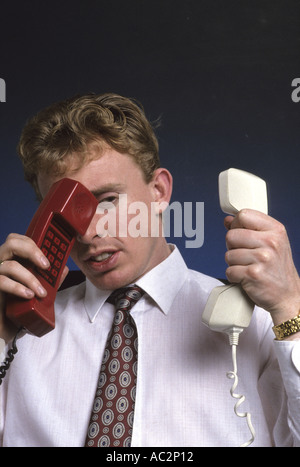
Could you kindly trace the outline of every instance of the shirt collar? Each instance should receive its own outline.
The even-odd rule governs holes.
[[[171,254],[166,259],[151,270],[137,281],[136,284],[140,286],[154,301],[156,303],[163,313],[167,314],[171,307],[175,297],[183,284],[185,280],[188,269],[179,251],[175,245],[170,245],[172,250]]]
[[[86,288],[84,300],[84,305],[87,313],[91,322],[93,322],[104,304],[112,292],[113,291],[99,289],[95,286],[86,278]]]
[[[175,245],[170,245],[172,252],[166,259],[151,270],[137,281],[135,283],[143,289],[148,294],[161,310],[166,315],[170,309],[176,295],[185,280],[188,269],[179,251]],[[91,322],[93,322],[112,291],[99,289],[86,278],[86,289],[84,301],[85,308]]]

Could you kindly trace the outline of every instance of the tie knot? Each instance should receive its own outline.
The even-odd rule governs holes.
[[[116,309],[119,310],[129,311],[132,307],[142,296],[144,292],[140,287],[136,286],[131,286],[115,290],[108,299],[109,302],[115,304]]]

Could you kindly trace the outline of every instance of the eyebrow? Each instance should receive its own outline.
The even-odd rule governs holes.
[[[96,198],[104,193],[111,192],[124,192],[125,190],[125,185],[121,184],[107,184],[105,185],[104,185],[100,188],[99,189],[91,190],[91,192]]]

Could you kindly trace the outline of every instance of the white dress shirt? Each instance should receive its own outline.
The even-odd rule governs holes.
[[[132,444],[136,447],[239,446],[251,437],[245,420],[234,413],[235,400],[229,393],[233,383],[225,374],[232,369],[231,350],[227,335],[209,330],[202,322],[201,316],[211,289],[219,284],[217,280],[187,268],[176,247],[171,255],[136,283],[147,292],[131,311],[137,326],[139,339],[138,358],[138,378]],[[1,426],[3,446],[67,447],[84,445],[88,425],[103,353],[114,315],[114,306],[106,302],[109,292],[99,290],[88,281],[58,293],[56,303],[56,329],[41,338],[26,335],[18,341],[18,352],[1,387]],[[299,445],[300,429],[300,382],[299,373],[300,352],[298,343],[274,341],[269,314],[262,309],[255,309],[250,325],[241,335],[237,352],[239,383],[235,392],[245,395],[246,399],[239,409],[240,413],[250,411],[256,434],[253,446],[280,446]],[[278,359],[282,368],[283,378],[289,394],[288,398],[293,419],[288,416],[287,399],[278,364]]]

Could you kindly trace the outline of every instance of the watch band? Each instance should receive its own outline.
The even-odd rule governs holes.
[[[283,339],[300,331],[300,315],[297,316],[278,325],[272,327],[273,330],[277,340],[283,340]]]

